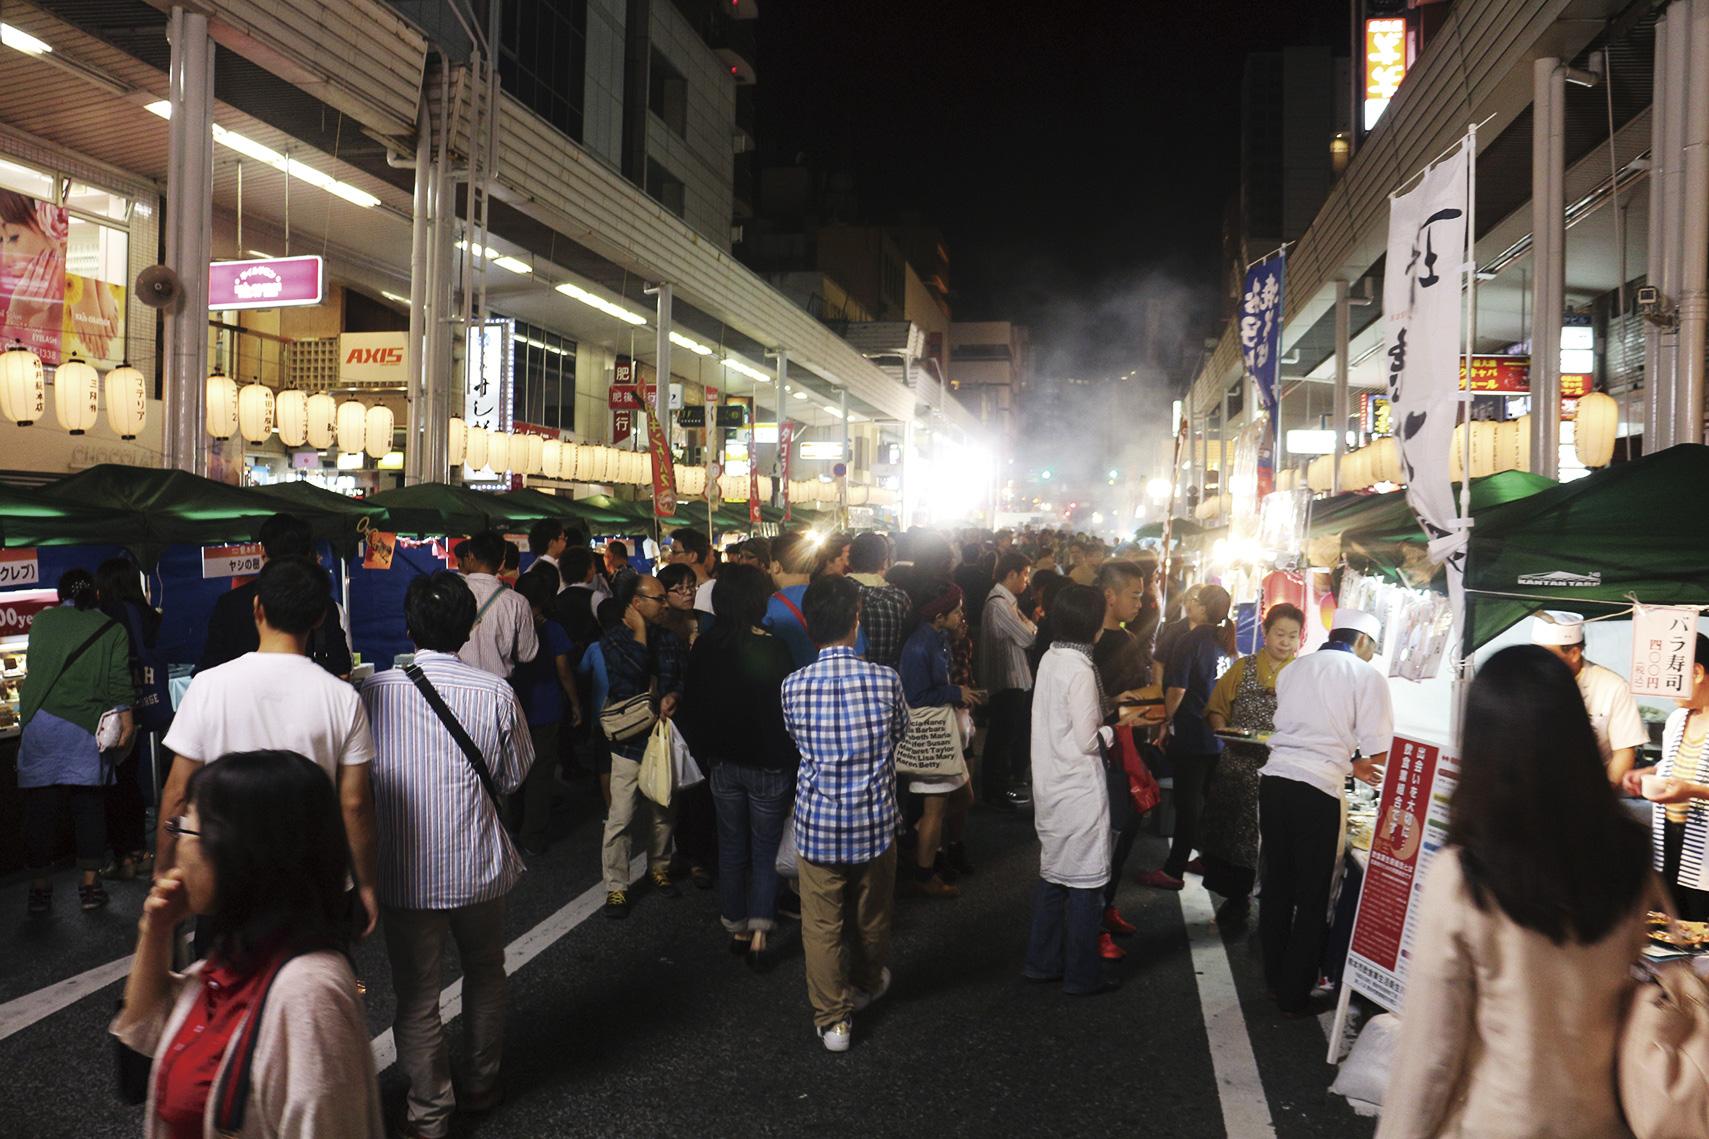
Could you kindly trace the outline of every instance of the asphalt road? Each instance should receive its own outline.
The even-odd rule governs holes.
[[[1116,973],[1124,987],[1106,996],[1076,999],[1019,979],[1037,852],[1029,817],[976,812],[968,844],[977,867],[959,899],[898,902],[892,993],[857,1020],[853,1049],[842,1056],[825,1053],[813,1032],[795,926],[781,928],[782,963],[758,977],[727,953],[713,894],[684,885],[676,900],[642,890],[628,921],[565,917],[564,907],[598,887],[599,817],[585,786],[560,803],[553,844],[510,897],[507,941],[555,920],[565,931],[512,973],[503,1105],[481,1119],[457,1119],[452,1135],[509,1136],[685,1134],[1086,1135],[1133,1127],[1158,1136],[1370,1136],[1375,1126],[1328,1092],[1324,1029],[1316,1020],[1283,1021],[1264,996],[1254,941],[1216,931],[1207,918],[1215,898],[1122,887],[1121,908],[1140,927]],[[0,887],[0,1137],[137,1136],[142,1112],[115,1101],[107,1033],[145,887],[114,882],[109,910],[82,914],[69,869],[56,879],[56,908],[49,917],[27,918],[21,877]],[[392,1010],[385,952],[377,937],[357,952],[374,1036],[388,1029]],[[401,1119],[403,1086],[395,1064],[380,1076],[389,1122]],[[1153,866],[1163,857],[1162,840],[1146,838],[1132,865]],[[50,986],[106,966],[71,999]],[[22,1028],[18,1018],[30,1011],[53,1010]],[[453,1030],[453,1066],[462,1050]]]

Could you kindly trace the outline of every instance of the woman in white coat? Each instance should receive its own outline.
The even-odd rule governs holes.
[[[1041,845],[1040,878],[1035,898],[1024,976],[1036,982],[1062,981],[1065,994],[1090,995],[1114,990],[1119,984],[1102,976],[1097,946],[1102,917],[1103,889],[1110,873],[1111,837],[1108,797],[1102,755],[1109,729],[1102,727],[1102,695],[1090,651],[1104,618],[1104,594],[1089,586],[1068,585],[1056,595],[1050,615],[1056,638],[1039,665],[1033,692],[1031,754],[1035,824]]]

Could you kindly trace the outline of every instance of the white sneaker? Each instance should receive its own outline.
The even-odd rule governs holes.
[[[817,1030],[827,1051],[838,1053],[849,1051],[851,1036],[851,1023],[846,1020],[830,1027]]]
[[[880,984],[876,990],[870,993],[863,990],[856,990],[851,1001],[854,1011],[862,1011],[881,998],[887,993],[891,985],[892,977],[891,969],[884,967],[881,972]]]

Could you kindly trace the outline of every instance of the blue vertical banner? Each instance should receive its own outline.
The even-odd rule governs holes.
[[[1249,266],[1245,274],[1240,317],[1240,336],[1245,374],[1253,383],[1264,411],[1275,422],[1281,350],[1282,309],[1285,274],[1285,251],[1279,251]]]

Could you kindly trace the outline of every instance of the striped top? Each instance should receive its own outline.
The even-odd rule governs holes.
[[[383,905],[412,909],[453,909],[498,898],[509,890],[523,871],[523,864],[469,761],[416,686],[400,668],[377,673],[362,686],[361,697],[372,726],[375,748],[372,775],[379,845],[379,899]],[[419,651],[414,660],[480,750],[501,795],[516,791],[534,761],[531,739],[519,701],[508,683],[445,652]]]
[[[1692,889],[1709,890],[1709,859],[1705,856],[1709,847],[1709,799],[1696,798],[1673,808],[1652,804],[1652,830],[1653,866],[1659,872],[1664,872],[1664,845],[1665,825],[1668,821],[1683,822],[1685,828],[1677,884]],[[1658,776],[1695,780],[1701,779],[1702,744],[1693,748],[1683,742],[1689,709],[1679,708],[1668,717],[1663,736],[1663,758],[1654,771]]]

